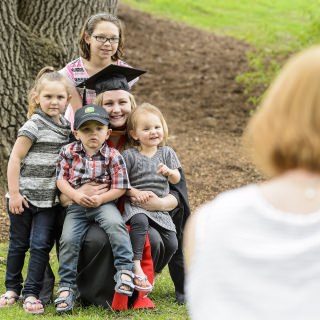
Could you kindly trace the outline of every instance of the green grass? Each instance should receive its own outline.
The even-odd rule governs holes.
[[[245,40],[257,47],[265,48],[266,47],[276,48],[281,50],[289,47],[296,46],[299,41],[303,29],[308,28],[311,14],[316,16],[320,16],[320,0],[278,0],[274,1],[264,0],[203,0],[199,1],[189,0],[122,0],[122,2],[130,5],[141,10],[178,21],[182,21],[188,24],[211,31],[222,34],[229,35]]]
[[[45,319],[52,320],[70,319],[79,320],[87,319],[94,320],[120,319],[125,320],[147,319],[172,320],[177,320],[188,319],[187,308],[184,306],[180,306],[174,303],[174,288],[167,269],[165,269],[163,273],[157,280],[155,288],[150,296],[155,303],[157,307],[156,309],[141,310],[117,311],[117,312],[98,307],[92,306],[88,308],[83,308],[79,305],[77,305],[72,315],[68,315],[60,316],[56,315],[53,305],[46,306],[45,311]],[[36,316],[30,315],[24,312],[22,307],[22,303],[18,303],[18,304],[9,308],[2,308],[0,311],[0,320],[31,319],[44,319],[43,315]],[[4,281],[5,273],[5,261],[7,249],[7,243],[0,243],[0,292],[5,293]],[[58,265],[56,256],[53,249],[50,259],[55,274],[57,274]],[[24,269],[24,275],[26,272],[26,266]]]
[[[249,68],[247,72],[238,75],[237,81],[243,84],[248,103],[254,109],[260,102],[264,91],[280,69],[283,63],[291,54],[311,45],[319,44],[320,34],[320,0],[278,0],[274,1],[262,0],[203,0],[199,1],[189,0],[123,0],[123,2],[136,8],[156,15],[175,20],[200,28],[208,30],[217,34],[232,36],[250,43],[255,50],[247,54]]]
[[[305,45],[313,44],[319,42],[320,28],[319,18],[320,14],[320,0],[278,0],[274,1],[260,0],[203,0],[199,1],[187,0],[119,0],[141,10],[178,21],[221,34],[230,35],[248,42],[266,52],[272,52],[273,57],[275,52],[294,51]],[[174,303],[174,289],[167,268],[158,280],[151,297],[158,307],[152,310],[141,310],[121,312],[115,312],[98,307],[82,308],[79,305],[71,316],[56,316],[53,305],[46,307],[45,314],[45,319],[72,319],[76,320],[87,319],[99,320],[114,319],[132,320],[137,319],[188,319],[186,306],[179,306]],[[263,58],[253,57],[251,62],[256,64],[256,72],[251,75],[244,75],[244,80],[253,85],[257,83],[268,83],[275,71],[268,75],[263,69]],[[26,314],[22,309],[22,305],[18,304],[10,308],[0,309],[0,320],[23,319],[44,319],[44,316],[34,316]],[[0,248],[0,293],[4,292],[5,262],[7,244],[1,243]],[[52,253],[51,260],[56,274],[58,266],[56,256]]]

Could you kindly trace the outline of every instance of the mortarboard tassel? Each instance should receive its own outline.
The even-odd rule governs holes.
[[[86,105],[86,89],[85,85],[83,89],[82,104],[83,106]]]

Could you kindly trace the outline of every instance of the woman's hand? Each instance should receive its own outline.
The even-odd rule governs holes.
[[[89,183],[83,184],[78,190],[87,195],[87,196],[100,195],[104,193],[109,190],[107,184],[99,184],[95,182],[91,182]]]
[[[137,198],[135,197],[130,197],[131,203],[144,209],[150,211],[170,211],[177,207],[178,203],[177,199],[172,195],[170,194],[163,198],[158,197],[154,192],[148,190],[149,194],[149,199],[145,202],[139,202]]]
[[[83,185],[78,189],[76,189],[89,197],[91,197],[95,195],[100,195],[104,193],[109,190],[107,186],[107,184],[99,184],[95,182],[91,182]],[[61,194],[60,197],[60,203],[62,207],[66,207],[73,202],[69,197],[64,194]]]
[[[102,205],[103,204],[103,200],[101,196],[99,195],[95,195],[90,198],[91,202],[91,207],[96,208]]]

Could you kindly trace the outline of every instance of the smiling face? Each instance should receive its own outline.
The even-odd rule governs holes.
[[[64,112],[67,105],[69,103],[70,97],[67,91],[64,83],[60,81],[43,80],[43,82],[39,91],[34,93],[34,99],[36,103],[40,105],[41,110],[49,116],[51,117],[54,122],[59,123],[60,115]]]
[[[164,131],[163,126],[161,120],[158,115],[150,112],[145,112],[147,113],[137,115],[135,129],[130,131],[129,133],[134,140],[138,141],[142,149],[147,148],[151,148],[159,146],[162,142],[164,137]]]
[[[102,106],[107,112],[109,116],[111,127],[115,129],[119,128],[123,128],[126,124],[128,117],[132,110],[130,98],[128,92],[123,90],[110,90],[112,91],[107,91],[103,93],[102,102]]]
[[[89,120],[81,125],[79,129],[74,131],[74,136],[75,134],[76,139],[81,141],[84,148],[89,155],[95,154],[102,146],[109,137],[111,130],[107,128],[107,126],[97,121],[93,120]]]
[[[111,42],[107,41],[105,43],[97,41],[97,37],[99,38],[119,39],[119,30],[117,26],[111,22],[106,21],[102,21],[97,23],[91,35],[86,34],[85,39],[86,43],[90,46],[90,56],[91,56],[90,60],[93,59],[106,60],[106,59],[111,61],[111,58],[117,51],[119,43],[117,42],[109,43]]]

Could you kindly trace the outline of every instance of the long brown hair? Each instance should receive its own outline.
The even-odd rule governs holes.
[[[88,61],[91,57],[90,52],[90,46],[86,43],[85,39],[87,35],[91,36],[98,23],[104,21],[112,23],[118,28],[119,32],[119,39],[118,48],[116,52],[112,57],[112,61],[116,61],[123,56],[124,42],[124,28],[122,22],[116,17],[111,14],[107,13],[98,13],[93,15],[86,20],[82,28],[80,33],[79,46],[80,56]]]

